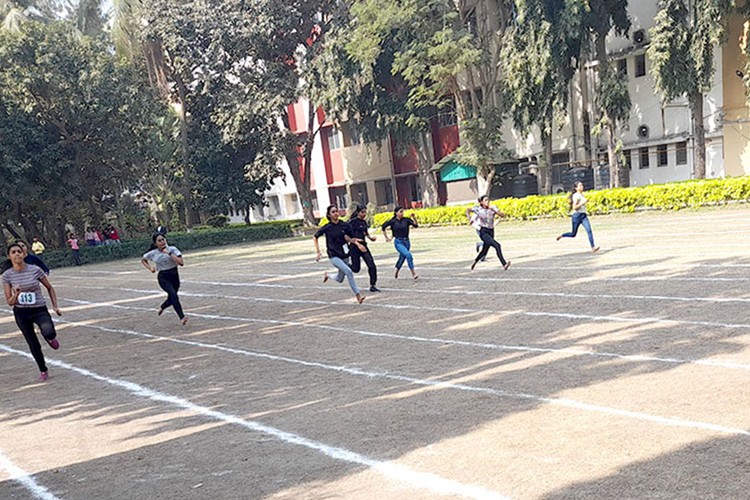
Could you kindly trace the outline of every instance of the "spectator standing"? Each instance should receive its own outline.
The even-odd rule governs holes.
[[[84,238],[86,242],[87,246],[95,246],[95,234],[93,228],[89,227],[88,227],[85,232],[84,234]]]
[[[75,265],[80,266],[81,264],[80,254],[79,241],[77,237],[74,233],[70,233],[67,243],[71,249],[73,258]]]
[[[43,254],[46,249],[45,245],[36,237],[34,237],[33,240],[32,246],[32,250],[33,254],[41,258]]]

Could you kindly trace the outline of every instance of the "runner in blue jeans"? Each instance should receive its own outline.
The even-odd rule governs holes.
[[[583,194],[584,188],[583,183],[579,181],[574,184],[572,192],[568,195],[568,200],[572,213],[572,231],[557,236],[557,241],[564,237],[574,238],[577,234],[579,226],[583,225],[584,229],[586,230],[591,248],[594,253],[598,251],[599,247],[595,245],[592,230],[587,215],[586,205],[588,201]]]
[[[411,227],[418,228],[418,222],[416,217],[413,213],[411,218],[404,216],[404,211],[403,207],[397,206],[394,211],[394,217],[381,226],[383,233],[387,242],[391,241],[387,234],[386,230],[389,226],[392,232],[394,245],[399,255],[395,268],[395,278],[397,279],[402,266],[405,260],[410,270],[414,280],[418,279],[414,266],[413,257],[410,251],[409,229]]]
[[[349,264],[349,245],[355,245],[363,254],[367,251],[366,247],[357,239],[352,236],[352,231],[349,224],[340,220],[340,211],[334,204],[327,207],[326,216],[329,222],[318,230],[314,236],[314,243],[317,254],[316,261],[320,262],[321,256],[318,239],[325,234],[327,254],[332,264],[337,268],[338,272],[334,279],[341,284],[346,276],[350,287],[354,293],[357,301],[361,304],[365,299],[357,285],[351,268]],[[326,271],[323,280],[324,284],[330,279]]]

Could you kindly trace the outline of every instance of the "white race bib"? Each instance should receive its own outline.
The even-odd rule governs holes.
[[[32,305],[36,304],[36,296],[35,292],[23,292],[19,293],[17,303],[21,305]]]

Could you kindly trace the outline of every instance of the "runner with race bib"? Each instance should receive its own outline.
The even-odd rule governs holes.
[[[57,303],[56,292],[42,269],[34,265],[28,264],[24,261],[26,252],[17,242],[8,247],[7,254],[12,266],[1,275],[7,304],[12,306],[16,323],[21,330],[40,371],[39,379],[43,381],[48,379],[48,370],[40,343],[34,329],[34,324],[38,325],[45,341],[54,349],[58,349],[60,345],[57,339],[56,331],[47,307],[40,284],[48,290],[53,309],[58,316],[62,315]]]

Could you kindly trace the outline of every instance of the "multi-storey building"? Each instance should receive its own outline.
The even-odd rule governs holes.
[[[654,0],[630,0],[629,7],[632,27],[627,37],[609,36],[606,49],[622,74],[627,78],[632,104],[629,122],[619,128],[625,159],[630,168],[630,185],[641,185],[691,179],[693,167],[694,137],[690,110],[685,97],[665,104],[655,90],[646,51],[649,43],[649,30],[653,25],[658,6]],[[362,144],[358,133],[346,124],[335,125],[326,120],[323,111],[315,114],[316,125],[323,124],[312,155],[312,188],[315,194],[317,215],[331,202],[343,207],[355,202],[376,204],[380,209],[391,209],[395,205],[420,206],[422,196],[415,150],[403,153],[391,139],[381,144]],[[743,32],[743,20],[737,16],[729,22],[728,42],[714,51],[715,76],[712,87],[704,99],[704,110],[706,137],[706,177],[734,176],[750,174],[750,115],[742,79],[746,56],[741,52],[739,40]],[[595,66],[589,64],[572,80],[568,111],[555,128],[553,143],[553,182],[556,191],[561,189],[561,175],[564,169],[576,165],[596,166],[607,161],[605,138],[592,136],[588,142],[584,135],[584,113],[593,125],[598,117],[594,107],[597,85]],[[458,203],[475,199],[476,183],[471,169],[451,162],[448,155],[459,145],[458,127],[452,114],[443,114],[433,121],[431,129],[432,149],[428,154],[437,165],[440,203]],[[250,215],[253,220],[302,217],[293,178],[287,173],[284,180],[277,180],[266,194],[269,206]],[[539,135],[520,136],[508,122],[504,129],[505,142],[519,159],[533,159],[541,156],[543,148]],[[288,107],[289,117],[294,131],[305,132],[308,103],[303,101]],[[597,179],[598,186],[608,183],[608,175]],[[591,151],[586,151],[586,144],[591,144]],[[281,167],[288,173],[288,164]]]

